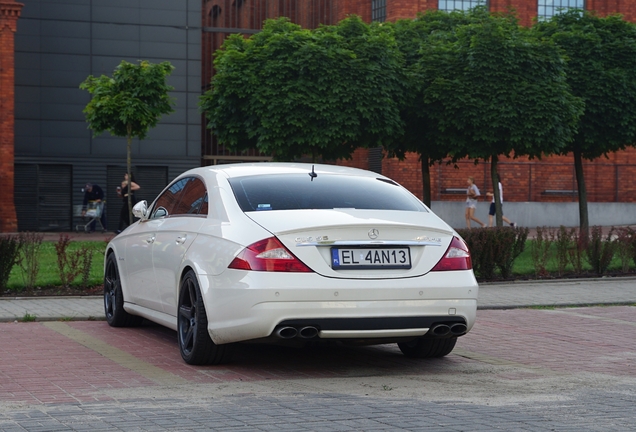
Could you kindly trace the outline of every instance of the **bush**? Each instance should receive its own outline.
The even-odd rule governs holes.
[[[496,266],[495,262],[496,250],[494,242],[494,236],[487,234],[491,230],[481,229],[472,230],[467,229],[458,231],[466,243],[470,251],[474,274],[479,277],[486,279],[493,279]]]
[[[17,262],[20,250],[20,242],[17,236],[0,236],[0,290],[3,291],[6,289],[10,273],[13,267]]]
[[[567,250],[570,258],[570,262],[574,268],[574,272],[578,275],[582,274],[583,270],[583,254],[586,248],[588,240],[585,236],[581,236],[579,232],[574,229],[571,231],[572,236],[571,247]]]
[[[484,279],[490,280],[495,278],[495,270],[499,269],[502,277],[506,278],[510,276],[514,261],[525,248],[525,243],[529,230],[525,228],[499,227],[495,228],[473,230],[463,229],[457,231],[465,241],[470,251],[474,271],[477,276]]]
[[[65,234],[61,234],[59,239],[55,245],[59,275],[63,286],[68,287],[81,273],[82,277],[82,286],[87,287],[92,260],[93,250],[82,246],[78,250],[70,251],[69,246],[71,242],[69,236]]]
[[[615,252],[616,243],[611,240],[613,228],[605,239],[603,238],[602,229],[600,226],[593,226],[590,231],[590,237],[587,243],[586,252],[586,258],[595,273],[599,276],[605,273],[611,262]]]
[[[22,271],[22,279],[26,288],[32,288],[35,286],[40,267],[39,255],[44,235],[36,233],[24,232],[19,234],[18,238],[20,243],[20,254],[17,263]]]
[[[554,237],[555,251],[557,270],[559,276],[563,275],[570,260],[569,251],[572,248],[576,246],[573,239],[575,235],[575,229],[571,228],[569,231],[565,226],[561,225],[556,233]]]
[[[537,233],[534,242],[531,243],[531,254],[536,276],[546,276],[548,273],[546,268],[550,257],[550,247],[554,238],[554,234],[545,226],[536,228]]]
[[[85,247],[81,247],[76,253],[79,255],[80,265],[82,272],[82,279],[81,286],[84,288],[88,288],[88,283],[90,276],[90,272],[92,263],[93,253],[94,251],[90,249]]]
[[[636,265],[636,231],[627,226],[623,228],[617,228],[614,232],[614,238],[616,254],[621,262],[621,269],[623,273],[628,273],[630,270],[630,262],[633,260]]]
[[[515,260],[524,250],[529,231],[529,228],[513,228],[503,227],[501,228],[496,228],[495,236],[499,237],[498,244],[498,249],[495,260],[502,277],[506,279],[510,277],[512,272],[512,268]]]

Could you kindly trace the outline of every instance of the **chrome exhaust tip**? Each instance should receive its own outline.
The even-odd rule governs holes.
[[[275,335],[280,338],[283,339],[290,339],[296,337],[298,333],[297,329],[293,327],[281,327],[276,330],[275,331]]]
[[[465,334],[467,332],[467,328],[466,324],[460,323],[456,323],[450,326],[450,331],[453,335],[458,336]]]
[[[451,329],[448,325],[442,324],[438,324],[431,328],[430,331],[434,336],[440,337],[447,336],[450,332],[451,334]]]
[[[310,326],[305,326],[307,327],[302,327],[299,331],[299,336],[302,338],[307,338],[305,339],[317,337],[318,333],[318,329],[316,327]]]

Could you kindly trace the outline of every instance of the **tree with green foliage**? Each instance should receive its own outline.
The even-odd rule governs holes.
[[[230,149],[238,151],[254,148],[279,160],[293,160],[304,155],[331,160],[350,157],[356,147],[381,145],[402,133],[402,123],[397,103],[403,93],[402,59],[390,31],[379,26],[369,26],[353,15],[334,26],[324,26],[314,30],[303,29],[285,18],[267,21],[262,31],[248,38],[238,35],[230,36],[215,54],[215,72],[211,89],[201,97],[200,107],[208,119],[208,125],[221,143]]]
[[[85,115],[90,128],[97,135],[105,131],[109,131],[112,135],[127,138],[127,168],[128,178],[131,179],[131,142],[134,137],[141,139],[145,138],[149,129],[156,126],[161,116],[173,112],[173,102],[167,93],[174,88],[166,84],[166,80],[174,68],[169,62],[154,64],[147,61],[141,61],[137,64],[122,61],[115,69],[112,78],[104,75],[97,77],[89,76],[84,82],[80,84],[80,88],[86,90],[93,96],[83,111]],[[131,193],[128,197],[129,214],[131,214]],[[132,225],[132,214],[129,221]]]
[[[418,154],[421,165],[422,177],[422,191],[423,201],[427,206],[431,207],[431,190],[430,167],[436,163],[440,163],[445,159],[452,163],[454,159],[449,153],[453,150],[445,146],[445,142],[435,140],[434,125],[430,124],[424,110],[424,92],[427,81],[423,75],[419,63],[422,58],[421,48],[427,44],[430,37],[436,37],[441,32],[452,33],[457,26],[466,25],[474,21],[478,21],[480,16],[488,13],[484,10],[467,13],[458,11],[450,12],[432,10],[420,15],[415,19],[403,19],[393,23],[382,23],[381,26],[392,26],[397,45],[404,58],[405,83],[407,90],[404,95],[399,101],[402,118],[404,122],[404,134],[398,139],[388,143],[387,152],[390,156],[396,156],[402,160],[406,152],[413,152]]]
[[[566,81],[564,61],[555,45],[549,41],[537,39],[531,32],[518,25],[515,16],[489,14],[482,8],[467,13],[474,15],[469,23],[455,26],[452,30],[435,32],[422,47],[419,65],[424,82],[424,98],[423,115],[429,123],[429,135],[432,141],[448,150],[455,157],[467,157],[477,160],[490,161],[493,192],[495,197],[497,226],[502,226],[501,199],[498,188],[497,168],[500,155],[537,157],[561,151],[572,139],[583,103],[572,95]]]
[[[567,80],[575,96],[582,98],[585,104],[584,112],[578,123],[578,130],[571,142],[560,150],[562,154],[573,153],[578,190],[580,227],[583,238],[587,238],[589,227],[587,196],[582,159],[592,160],[612,152],[623,149],[628,145],[636,145],[636,25],[625,21],[619,16],[600,17],[588,12],[578,11],[570,11],[566,13],[555,15],[550,21],[537,23],[532,30],[539,36],[548,38],[560,47],[567,55],[568,61],[566,66]]]

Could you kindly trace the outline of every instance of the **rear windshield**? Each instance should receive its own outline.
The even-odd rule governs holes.
[[[384,179],[337,175],[320,174],[312,181],[308,174],[282,174],[280,175],[266,175],[232,178],[229,181],[237,201],[244,212],[259,211],[317,209],[359,209],[412,211],[423,212],[427,211],[421,202],[396,183]]]

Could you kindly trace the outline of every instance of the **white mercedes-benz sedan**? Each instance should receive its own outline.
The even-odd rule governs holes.
[[[454,348],[457,338],[472,329],[476,314],[478,289],[467,246],[457,233],[407,190],[387,177],[368,171],[337,166],[284,163],[259,163],[202,167],[185,172],[168,185],[150,206],[144,201],[137,203],[132,211],[140,219],[111,241],[105,253],[104,298],[106,321],[114,327],[139,325],[144,318],[176,330],[182,358],[188,364],[215,364],[227,361],[233,345],[243,341],[303,343],[325,340],[364,344],[397,343],[404,355],[421,358],[446,356]]]

